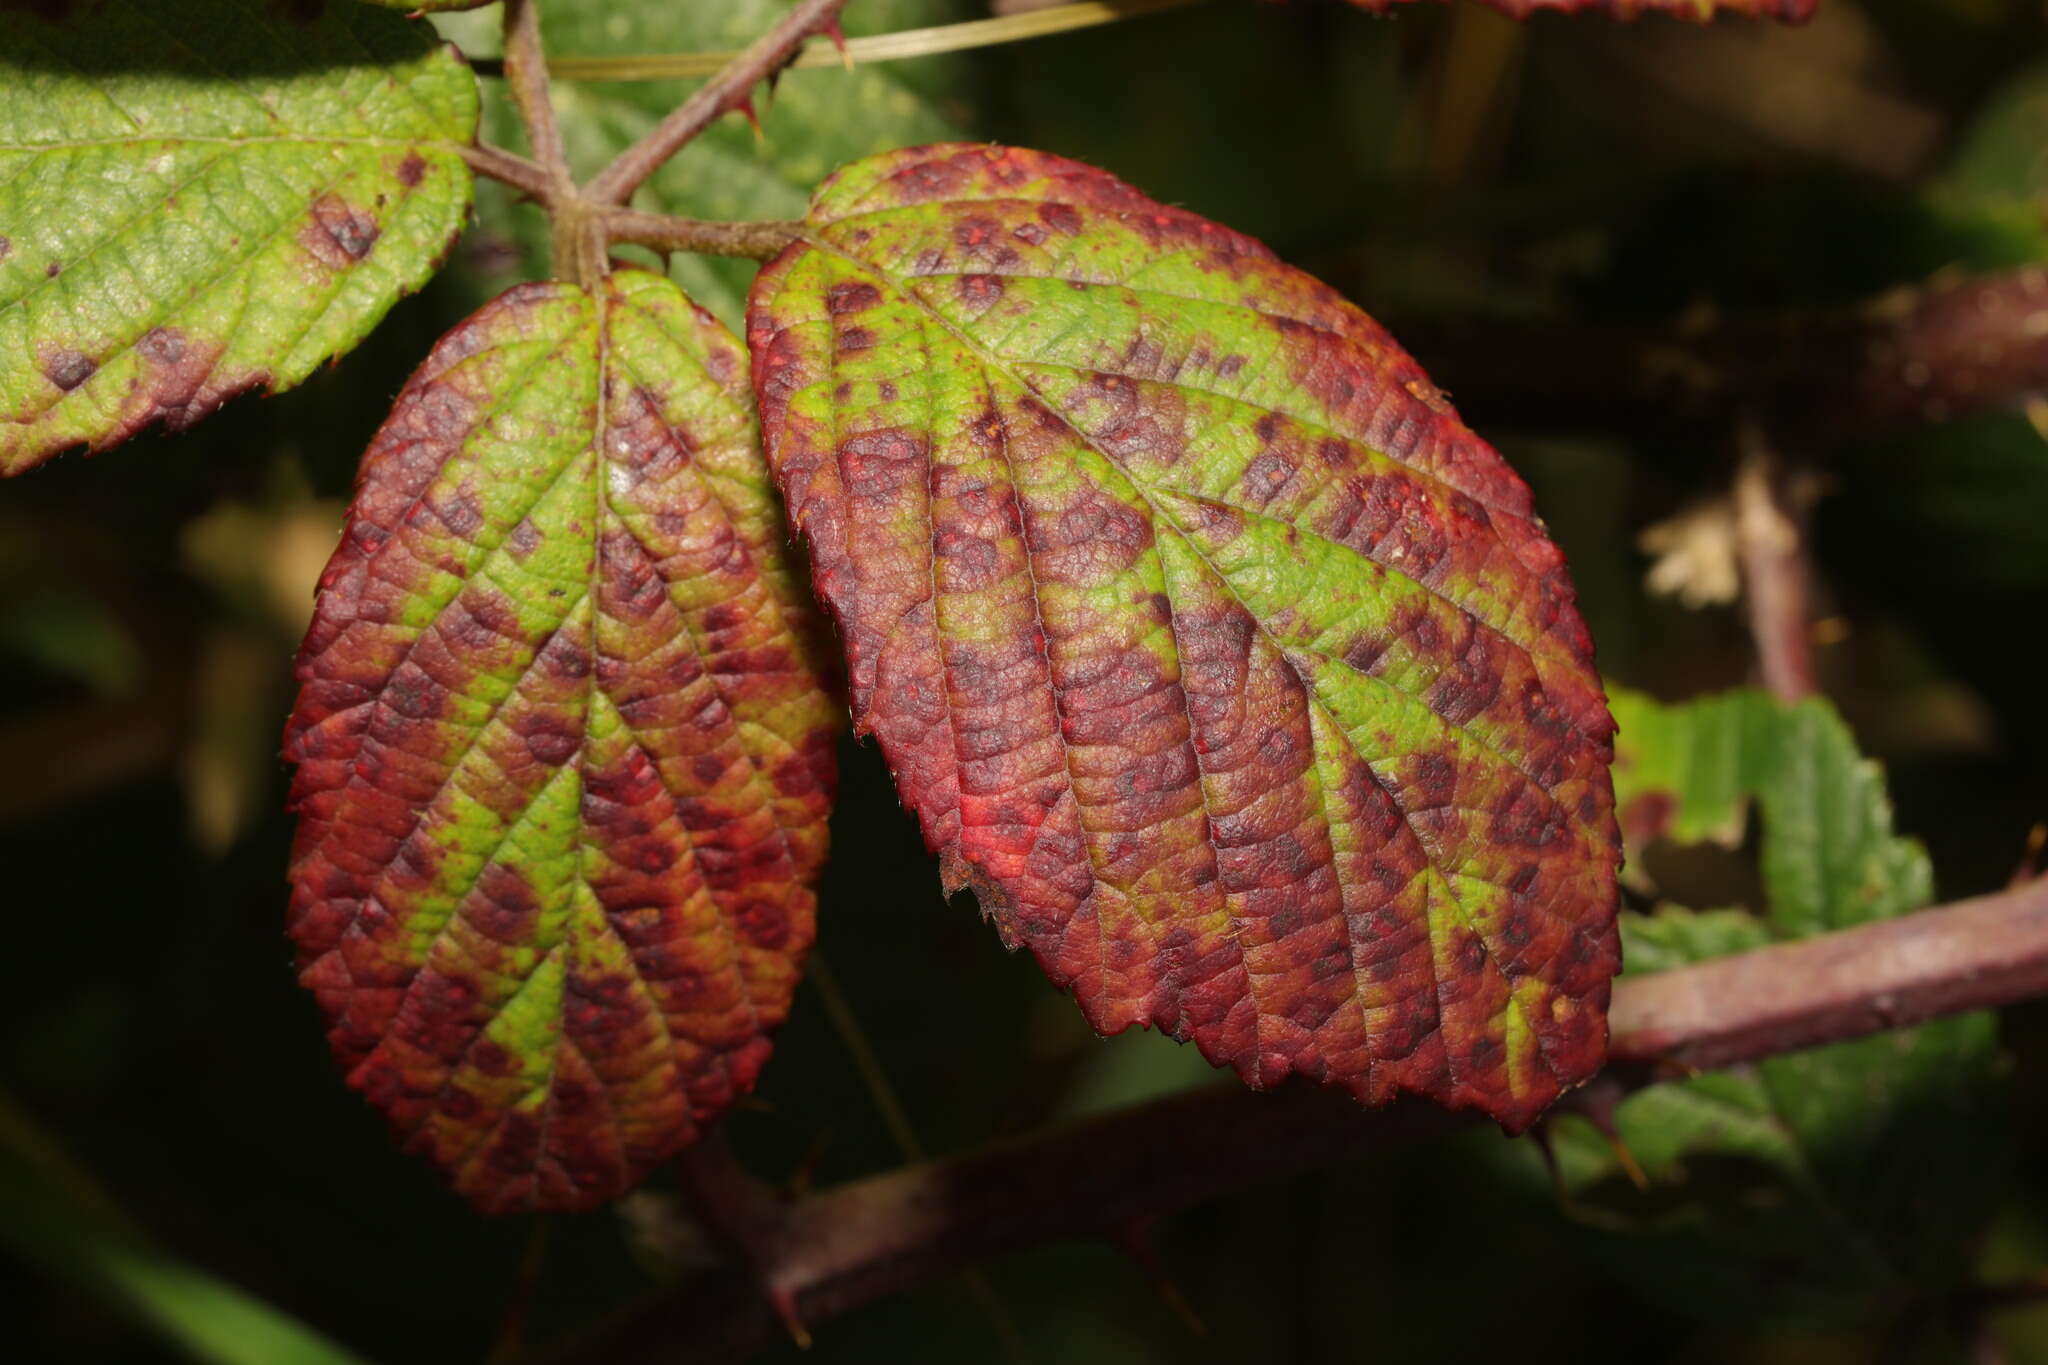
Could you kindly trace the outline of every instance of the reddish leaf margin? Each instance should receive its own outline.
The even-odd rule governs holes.
[[[1601,1064],[1610,979],[1617,968],[1610,720],[1562,558],[1531,511],[1528,490],[1376,323],[1248,238],[1144,196],[1094,168],[1029,150],[942,144],[845,166],[818,191],[803,235],[759,276],[748,324],[767,450],[847,648],[856,730],[875,734],[952,887],[970,884],[1009,942],[1024,942],[1102,1031],[1156,1025],[1262,1087],[1300,1071],[1377,1103],[1404,1089],[1479,1108],[1517,1130]]]
[[[292,866],[291,930],[341,1064],[405,1139],[485,1211],[586,1208],[622,1193],[754,1082],[814,931],[811,880],[824,855],[838,709],[822,690],[806,594],[792,571],[747,397],[744,353],[726,330],[660,276],[622,270],[593,291],[550,282],[516,287],[453,330],[409,381],[364,459],[358,492],[298,663],[302,694],[285,736],[301,823]]]

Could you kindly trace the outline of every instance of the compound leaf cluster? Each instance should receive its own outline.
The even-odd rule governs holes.
[[[793,244],[752,283],[746,348],[669,280],[638,270],[514,287],[449,332],[407,385],[372,443],[298,663],[290,930],[344,1070],[416,1150],[482,1209],[584,1208],[624,1192],[753,1084],[810,944],[840,708],[810,586],[838,621],[857,729],[876,736],[951,888],[972,887],[1008,943],[1026,945],[1102,1031],[1158,1026],[1262,1088],[1299,1072],[1375,1103],[1413,1091],[1522,1129],[1603,1062],[1609,983],[1618,966],[1611,722],[1564,564],[1518,479],[1377,323],[1258,243],[1056,156],[958,143],[870,152],[948,133],[943,77],[859,71],[784,91],[766,156],[729,120],[645,189],[644,205],[712,217],[792,214],[832,163]],[[354,345],[445,256],[468,210],[479,91],[460,55],[403,12],[473,5],[188,0],[174,25],[141,0],[0,4],[0,472],[200,417],[244,388],[285,389]],[[547,36],[583,50],[718,47],[734,34],[696,7],[551,9]],[[653,125],[675,92],[626,88],[562,101],[570,157],[580,163]],[[902,0],[858,20],[898,25],[957,17],[947,0]],[[734,277],[693,264],[679,272],[708,303],[739,302]],[[726,16],[755,32],[784,10],[747,0]],[[813,586],[789,546],[784,510],[816,563]]]

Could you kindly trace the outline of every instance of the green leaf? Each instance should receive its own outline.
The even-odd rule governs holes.
[[[958,137],[965,131],[955,113],[966,90],[966,59],[935,58],[863,66],[856,69],[811,68],[786,71],[770,91],[757,94],[761,137],[739,116],[722,119],[655,174],[636,196],[636,205],[683,216],[724,220],[800,218],[816,183],[845,161],[907,145]],[[583,56],[719,50],[743,47],[788,13],[787,0],[628,0],[614,4],[542,3],[543,31],[550,52]],[[649,130],[697,83],[564,81],[554,87],[571,161],[587,174]],[[736,323],[754,268],[751,263],[680,254],[669,263],[673,277],[699,302]],[[987,15],[966,0],[862,0],[844,13],[845,32],[857,36]],[[480,202],[484,225],[526,245],[530,260],[544,259],[545,233],[537,214],[492,191]],[[517,117],[503,91],[492,82],[486,125],[501,142],[518,138]]]
[[[459,149],[474,137],[478,98],[468,69],[424,27],[360,5],[330,5],[318,18],[292,19],[264,0],[189,0],[172,10],[140,0],[105,0],[104,4],[0,9],[0,473],[16,473],[76,444],[103,450],[157,420],[177,430],[201,418],[234,393],[259,385],[279,392],[361,341],[393,303],[425,281],[462,226],[472,183]]]
[[[1763,810],[1762,866],[1768,887],[1768,920],[1780,935],[1802,936],[1890,917],[1926,904],[1932,899],[1932,870],[1919,843],[1894,837],[1881,768],[1860,756],[1846,727],[1826,701],[1816,697],[1788,707],[1760,692],[1736,691],[1676,706],[1663,706],[1640,694],[1617,689],[1610,701],[1618,728],[1614,774],[1617,807],[1631,852],[1661,834],[1686,842],[1739,839],[1745,805],[1754,798]]]
[[[1620,1137],[1651,1183],[1646,1193],[1629,1187],[1611,1148],[1582,1121],[1561,1122],[1554,1142],[1561,1174],[1588,1221],[1610,1230],[1594,1249],[1649,1293],[1717,1320],[1763,1316],[1840,1321],[1894,1306],[1896,1296],[1952,1281],[1966,1273],[1971,1243],[1996,1199],[2002,1152],[1991,1080],[1996,1041],[1993,1017],[1980,1013],[1645,1089],[1622,1103],[1615,1118]],[[1615,787],[1631,847],[1663,834],[1684,841],[1739,837],[1747,802],[1760,806],[1766,904],[1760,911],[1664,908],[1622,918],[1626,970],[1644,974],[1909,912],[1932,898],[1927,859],[1917,843],[1895,836],[1879,767],[1858,755],[1840,718],[1818,697],[1790,706],[1759,692],[1734,692],[1671,706],[1619,689],[1609,699],[1618,723]]]
[[[2011,200],[2038,209],[2038,201],[2048,194],[2048,152],[2040,135],[2044,120],[2048,120],[2048,63],[2037,63],[2019,71],[1985,98],[1956,144],[1946,178],[1956,191],[1981,198]]]
[[[585,1208],[622,1193],[754,1082],[814,927],[811,881],[824,855],[838,710],[821,687],[809,596],[789,559],[747,396],[745,355],[729,332],[659,276],[627,270],[590,293],[564,282],[521,285],[455,328],[411,379],[369,451],[342,543],[328,567],[297,671],[303,688],[285,738],[299,814],[291,915],[302,979],[321,1001],[341,1064],[408,1142],[484,1210]]]
[[[307,1326],[163,1248],[129,1217],[89,1171],[8,1094],[0,1091],[0,1196],[8,1213],[0,1221],[0,1242],[51,1274],[70,1282],[147,1326],[192,1359],[214,1365],[356,1365],[358,1358]]]
[[[1375,322],[1250,239],[1147,198],[1103,173],[1044,153],[954,144],[908,150],[848,165],[819,189],[801,239],[760,274],[748,325],[767,450],[847,648],[856,728],[876,735],[952,889],[970,885],[1010,943],[1026,943],[1101,1032],[1158,1026],[1261,1087],[1300,1071],[1374,1102],[1409,1089],[1522,1126],[1602,1062],[1615,894],[1607,713],[1562,558],[1534,517],[1527,489]]]
[[[364,2],[410,13],[464,10],[481,8],[497,2],[497,0],[366,0]]]

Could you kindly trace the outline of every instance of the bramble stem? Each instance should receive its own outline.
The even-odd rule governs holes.
[[[812,1326],[891,1293],[955,1274],[963,1265],[1050,1240],[1107,1235],[1129,1220],[1451,1131],[1475,1120],[1416,1101],[1371,1112],[1330,1091],[1295,1084],[1268,1096],[1230,1086],[1208,1087],[844,1184],[779,1207],[774,1228],[756,1243],[770,1252],[764,1266],[694,1276],[551,1357],[558,1362],[737,1361],[772,1343],[784,1328],[757,1285]],[[1618,982],[1613,992],[1611,1064],[1598,1083],[1619,1093],[1702,1068],[1736,1064],[2048,993],[2048,878],[2015,889],[1856,928]]]
[[[800,51],[789,62],[790,67],[820,67],[847,62],[869,64],[986,48],[1149,16],[1193,4],[1199,0],[1081,0],[1048,8],[847,39],[842,56],[811,47]],[[557,56],[552,69],[558,79],[600,81],[643,81],[700,78],[714,74],[738,54],[728,51],[699,51],[683,53]],[[491,74],[487,63],[476,63],[479,74]]]
[[[503,19],[505,77],[537,163],[558,199],[573,193],[574,181],[566,156],[565,146],[552,104],[535,0],[506,0]]]
[[[498,147],[483,144],[462,148],[461,154],[473,172],[509,184],[522,191],[536,202],[545,205],[553,197],[555,187],[539,164]]]
[[[1748,620],[1765,687],[1783,702],[1796,702],[1818,691],[1811,626],[1811,566],[1804,542],[1804,514],[1789,495],[1786,472],[1763,432],[1752,420],[1744,418],[1737,436],[1741,449],[1733,487],[1737,544]]]
[[[1386,319],[1441,386],[1460,395],[1465,417],[1483,430],[1493,427],[1621,430],[1664,436],[1755,410],[1776,441],[1820,455],[1847,442],[1985,411],[2022,407],[2048,393],[2048,268],[2029,266],[1894,290],[1857,309],[1757,316],[1700,324],[1486,322],[1484,327]]]
[[[603,221],[610,241],[631,243],[665,251],[681,251],[746,258],[763,261],[771,259],[800,235],[803,224],[795,221],[724,222],[687,219],[632,209],[612,208],[605,211]]]
[[[746,49],[645,136],[623,152],[585,187],[585,194],[597,204],[623,205],[643,182],[680,149],[721,116],[748,103],[754,86],[779,72],[808,37],[832,28],[848,0],[803,0],[794,11]]]

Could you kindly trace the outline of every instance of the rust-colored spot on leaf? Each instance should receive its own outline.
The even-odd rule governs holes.
[[[381,233],[379,222],[369,211],[349,205],[331,192],[321,196],[313,203],[312,217],[299,234],[300,244],[324,265],[336,269],[352,266],[368,256]]]
[[[77,388],[93,376],[99,368],[97,361],[81,352],[61,346],[47,345],[39,349],[38,356],[40,367],[45,377],[58,388],[67,392]]]

